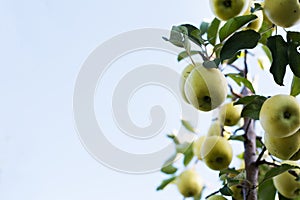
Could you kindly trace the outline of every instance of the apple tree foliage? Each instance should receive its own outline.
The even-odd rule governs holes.
[[[260,4],[255,4],[255,7],[251,9],[252,14],[234,17],[224,23],[215,17],[211,22],[202,22],[198,27],[190,24],[184,24],[173,26],[169,37],[163,37],[163,39],[182,49],[177,58],[178,62],[188,58],[195,64],[193,60],[194,55],[202,58],[204,67],[209,68],[231,67],[237,71],[236,73],[229,73],[224,75],[240,86],[241,92],[234,92],[232,88],[228,98],[235,100],[235,104],[239,104],[243,105],[241,117],[253,120],[259,120],[259,114],[263,103],[268,97],[261,94],[256,94],[252,81],[248,79],[248,67],[247,62],[259,47],[262,49],[271,64],[269,72],[271,73],[275,83],[280,86],[284,86],[284,78],[286,74],[286,69],[290,68],[293,74],[293,79],[290,88],[290,95],[295,97],[300,94],[300,31],[285,31],[284,34],[278,34],[278,27],[266,20],[264,20],[261,27],[258,32],[244,27],[258,17],[252,13],[262,9]],[[261,137],[256,136],[257,159],[255,164],[259,171],[257,180],[258,184],[253,186],[257,189],[257,199],[266,200],[274,200],[275,196],[277,192],[274,186],[272,178],[284,172],[289,171],[293,173],[293,169],[297,167],[287,164],[283,164],[271,155],[272,161],[267,161],[263,158],[266,148]],[[180,171],[183,171],[198,161],[193,152],[191,143],[185,142],[181,143],[174,133],[167,136],[174,142],[176,149],[176,153],[170,157],[160,171],[168,176],[157,188],[157,190],[163,190],[168,184],[173,183]],[[232,186],[236,185],[242,182],[247,182],[246,169],[239,170],[235,168],[229,168],[220,171],[219,174],[220,179],[223,183],[223,187],[217,188],[215,194],[221,194],[229,199],[233,195]],[[236,131],[228,139],[245,142],[245,136],[248,130],[244,130],[243,134],[238,134],[241,127],[236,126]],[[178,154],[183,155],[183,163],[182,167],[175,167],[172,161],[175,161]],[[196,133],[195,129],[188,121],[182,120],[182,123],[191,134]],[[244,64],[243,68],[234,65],[241,59]],[[196,199],[205,199],[200,194],[192,198]],[[280,200],[288,199],[278,194]],[[295,174],[295,179],[300,180],[299,175]],[[239,157],[243,161],[244,157],[242,153]],[[192,48],[192,43],[198,48]],[[262,65],[259,59],[257,64]],[[246,89],[247,93],[243,93]]]

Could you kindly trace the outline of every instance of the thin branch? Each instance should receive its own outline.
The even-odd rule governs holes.
[[[266,150],[267,150],[265,146],[264,146],[258,157],[256,161],[256,164],[260,161]]]

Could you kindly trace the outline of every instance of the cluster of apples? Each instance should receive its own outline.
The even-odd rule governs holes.
[[[252,30],[258,31],[262,24],[263,20],[268,21],[268,20],[275,25],[280,26],[286,28],[296,25],[300,20],[300,2],[297,0],[264,0],[264,2],[257,2],[262,4],[264,10],[259,10],[253,13],[257,16],[257,19],[250,23],[247,28],[254,29]],[[211,8],[215,15],[217,17],[222,20],[226,21],[236,16],[241,15],[251,14],[251,6],[256,2],[252,0],[210,0],[210,4]]]

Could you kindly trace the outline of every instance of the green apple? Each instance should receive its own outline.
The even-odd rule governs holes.
[[[264,134],[264,139],[266,147],[271,154],[276,157],[283,160],[292,160],[296,158],[297,159],[296,153],[297,154],[300,150],[300,128],[297,132],[290,136],[282,138],[274,137],[267,133]]]
[[[209,128],[207,135],[208,136],[221,136],[222,129],[222,125],[219,120],[215,120],[217,121],[213,121]]]
[[[185,197],[192,197],[197,195],[200,194],[203,188],[203,182],[200,176],[195,169],[188,169],[180,174],[176,179],[175,182],[180,193]]]
[[[205,200],[228,200],[226,198],[221,195],[214,195],[212,196],[211,196]]]
[[[286,137],[290,136],[296,132],[300,127],[300,107],[295,97],[288,95],[284,95],[276,95],[266,100],[263,104],[260,111],[259,118],[261,124],[264,130],[269,134],[274,137]]]
[[[206,68],[201,64],[195,67],[191,72],[186,80],[184,88],[186,98],[191,105],[198,109],[202,111],[210,111],[216,108],[222,104],[225,100],[227,95],[227,82],[225,77],[219,69],[213,68]]]
[[[279,26],[286,28],[296,25],[300,20],[300,4],[299,0],[265,0],[264,3],[264,11],[266,15],[270,20],[270,21]]]
[[[232,153],[232,148],[228,140],[223,137],[219,136],[209,136],[211,137],[207,137],[205,141],[203,142],[201,150],[201,156],[205,163],[208,167],[214,170],[220,170],[225,169],[228,167],[232,160],[232,156],[233,152]]]
[[[198,156],[196,157],[200,160],[202,160],[201,153],[201,151],[202,145],[206,138],[206,136],[200,136],[198,139],[193,142],[193,152],[195,156]]]
[[[225,21],[238,15],[242,12],[246,5],[246,0],[210,0],[210,6],[215,16],[222,20],[226,20]]]
[[[188,65],[187,68],[186,66],[182,72],[180,81],[180,85],[179,85],[182,97],[183,98],[185,102],[189,103],[185,95],[184,88],[185,83],[187,78],[191,72],[195,67],[193,64]]]
[[[299,197],[300,197],[300,182],[296,180],[296,177],[292,175],[287,171],[278,175],[273,178],[275,188],[277,189],[280,194],[287,198],[293,199]],[[295,162],[287,161],[289,162],[284,162],[292,165],[300,166]],[[300,173],[300,169],[293,169],[299,176]]]
[[[219,116],[221,121],[224,125],[228,126],[232,126],[236,125],[239,121],[241,117],[242,107],[243,109],[242,105],[233,105],[233,102],[229,102],[231,103],[227,103],[222,106],[221,105],[220,112]]]
[[[251,14],[253,14],[257,16],[257,18],[249,23],[246,27],[246,29],[251,29],[258,32],[260,29],[263,23],[263,12],[264,11],[261,10],[257,11]]]

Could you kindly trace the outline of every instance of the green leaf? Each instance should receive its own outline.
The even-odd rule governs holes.
[[[284,172],[292,169],[297,169],[295,168],[299,169],[299,167],[297,166],[295,166],[287,164],[282,164],[281,166],[275,167],[270,169],[265,175],[263,179],[259,185],[263,183],[268,180],[269,180],[278,175]]]
[[[181,120],[182,125],[188,130],[191,132],[195,133],[195,131],[193,127],[189,122],[185,120]]]
[[[156,188],[157,191],[162,190],[169,184],[175,180],[176,178],[176,176],[170,178],[169,179],[163,180],[161,184]]]
[[[230,19],[226,22],[222,28],[220,28],[219,34],[219,38],[221,42],[223,41],[233,33],[239,29],[243,26],[255,19],[258,17],[255,15],[245,15],[243,16],[238,16]]]
[[[175,144],[179,144],[180,143],[177,137],[173,134],[168,134],[167,137],[171,139],[172,139]]]
[[[259,120],[259,114],[262,106],[264,102],[267,98],[262,96],[257,98],[256,98],[250,103],[244,106],[244,107],[241,114],[242,117],[247,117],[252,119]]]
[[[228,140],[242,141],[243,143],[245,140],[245,138],[241,135],[231,135]]]
[[[291,87],[291,90],[290,95],[295,96],[295,97],[300,94],[300,78],[299,78],[295,76],[294,75]]]
[[[258,200],[274,200],[275,198],[276,193],[276,189],[273,183],[273,180],[271,179],[267,181],[266,181],[258,187]]]
[[[176,147],[176,151],[177,153],[181,153],[184,154],[188,149],[190,145],[191,145],[193,144],[188,142],[184,142],[180,144],[177,144]]]
[[[215,45],[216,43],[217,35],[220,23],[220,20],[216,18],[214,18],[214,19],[211,23],[208,28],[207,33],[208,40],[210,44]]]
[[[246,96],[239,99],[235,102],[234,101],[234,105],[238,105],[241,104],[246,105],[250,103],[256,98],[260,95],[252,95],[250,96]]]
[[[168,165],[162,168],[161,171],[162,172],[166,174],[174,174],[177,170],[176,166],[175,168],[171,163],[170,165]]]
[[[180,61],[188,57],[189,57],[189,53],[188,55],[187,51],[184,51],[180,53],[179,54],[177,58],[178,61]],[[199,53],[199,51],[190,51],[190,57],[191,56],[195,55]]]
[[[209,27],[209,23],[207,22],[202,22],[200,26],[200,30],[201,34],[202,35],[206,33],[207,33],[208,27]]]
[[[183,162],[185,166],[187,166],[193,158],[194,156],[192,145],[190,145],[184,153],[184,158]]]
[[[255,94],[255,91],[251,82],[247,79],[243,77],[239,74],[227,74],[226,76],[230,77],[233,81],[234,80],[240,87],[243,82],[244,86],[248,88],[251,92]]]
[[[286,71],[286,67],[288,63],[288,48],[287,44],[284,40],[281,35],[276,35],[268,38],[267,43],[267,45],[270,50],[272,54],[272,58],[273,60],[271,66],[270,71],[272,74],[274,79],[277,84],[283,86],[283,81]]]
[[[300,79],[300,33],[298,32],[287,32],[288,51],[288,55],[289,63],[291,69],[295,76],[299,77]]]
[[[188,39],[192,41],[196,44],[200,46],[204,43],[204,41],[201,36],[201,31],[196,27],[190,24],[183,24],[179,26],[181,27],[185,27],[187,31],[187,33]]]
[[[228,196],[232,196],[233,193],[231,189],[226,185],[219,190],[222,195]]]
[[[268,58],[270,62],[271,64],[272,62],[272,56],[271,52],[267,46],[266,45],[262,45],[262,48]]]
[[[231,58],[240,50],[245,49],[250,49],[255,48],[260,38],[260,34],[252,30],[244,30],[246,31],[242,31],[234,33],[224,44],[221,50],[220,55],[221,61]]]
[[[220,65],[220,61],[217,57],[216,59],[210,61],[209,59],[209,61],[205,61],[203,62],[203,66],[206,68],[218,68],[219,63]]]

